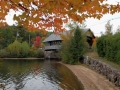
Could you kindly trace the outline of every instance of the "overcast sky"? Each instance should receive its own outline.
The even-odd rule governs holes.
[[[105,30],[105,25],[110,19],[110,22],[113,26],[113,33],[115,33],[118,26],[119,24],[120,26],[120,13],[116,13],[112,15],[111,14],[107,14],[103,16],[100,20],[91,18],[87,19],[86,20],[87,26],[89,29],[90,27],[93,32],[94,32],[95,36],[100,36],[101,34],[99,33],[103,32],[104,34]],[[112,4],[117,4],[119,2],[120,4],[120,0],[108,0],[107,3]]]
[[[115,33],[118,26],[119,24],[120,26],[120,13],[117,13],[113,15],[108,14],[103,16],[100,20],[91,18],[87,19],[86,20],[87,28],[89,28],[94,32],[95,36],[100,36],[100,33],[103,32],[104,34],[105,30],[105,25],[110,19],[110,24],[114,25],[113,26],[113,33]]]
[[[87,28],[90,28],[93,32],[95,35],[96,36],[100,36],[101,34],[99,33],[103,32],[104,34],[105,30],[105,25],[109,19],[110,21],[111,19],[110,23],[113,24],[113,32],[114,34],[117,28],[119,24],[120,26],[120,13],[117,13],[113,15],[109,14],[104,15],[100,20],[92,18],[90,18],[86,19]],[[15,12],[12,10],[11,10],[9,14],[6,16],[6,20],[9,25],[13,25],[14,21],[13,23],[13,16]],[[120,2],[120,0],[108,0],[109,1],[106,3],[115,4],[118,2]]]

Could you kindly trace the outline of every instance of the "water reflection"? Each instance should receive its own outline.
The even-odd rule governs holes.
[[[46,61],[30,60],[32,61],[22,60],[12,60],[2,61],[1,59],[0,64],[0,83],[1,83],[6,86],[5,87],[6,90],[83,90],[83,88],[81,84],[69,69],[68,69],[64,66],[59,63],[52,61],[53,62],[49,61],[45,60]],[[1,87],[0,90],[2,90]]]

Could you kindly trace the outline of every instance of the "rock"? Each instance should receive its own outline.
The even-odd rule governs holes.
[[[88,66],[89,66],[93,69],[105,76],[106,76],[106,78],[117,86],[120,87],[120,72],[119,72],[114,68],[110,66],[107,64],[95,59],[88,56],[84,56],[84,58],[83,63],[87,65]]]

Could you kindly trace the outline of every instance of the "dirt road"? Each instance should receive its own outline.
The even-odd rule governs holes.
[[[83,84],[85,88],[85,90],[120,90],[120,89],[113,84],[114,83],[108,82],[110,81],[106,79],[105,76],[102,75],[97,73],[97,72],[83,66],[79,65],[73,65],[63,64],[66,66],[74,73]]]

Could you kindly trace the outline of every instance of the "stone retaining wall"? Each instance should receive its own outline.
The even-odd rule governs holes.
[[[106,78],[117,86],[120,87],[120,72],[115,69],[112,67],[98,60],[92,58],[88,56],[84,56],[84,58],[83,63],[89,66],[93,69],[95,70],[101,74],[105,76],[106,76]]]
[[[52,51],[44,51],[44,58],[53,59],[61,59],[61,58],[58,52]]]

